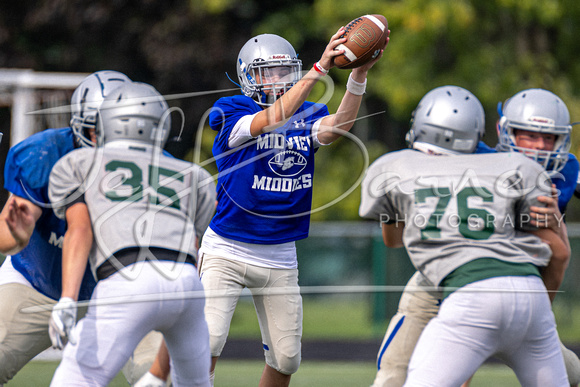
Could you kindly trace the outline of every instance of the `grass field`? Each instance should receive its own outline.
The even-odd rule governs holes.
[[[369,303],[362,300],[346,300],[332,297],[321,299],[304,299],[304,340],[315,339],[361,340],[376,339],[379,344],[385,332],[387,322],[373,323],[369,316],[370,312]],[[339,387],[370,386],[376,371],[375,364],[371,361],[345,361],[337,362],[308,360],[302,363],[298,372],[292,378],[291,387]],[[251,387],[257,385],[264,364],[262,360],[222,360],[217,365],[215,387]],[[39,387],[48,386],[53,373],[59,362],[37,361],[31,361],[6,387]],[[260,336],[257,319],[250,300],[243,297],[236,310],[230,332],[230,338],[253,338],[259,342]],[[476,373],[471,387],[508,387],[520,386],[512,371],[504,365],[485,365]],[[120,374],[111,384],[112,387],[129,386]],[[568,332],[570,337],[575,337],[577,333]]]
[[[375,372],[375,365],[371,363],[347,362],[307,362],[302,364],[299,370],[292,378],[291,387],[344,387],[369,386],[372,382]],[[257,386],[263,365],[262,361],[244,361],[224,360],[219,363],[216,372],[215,387],[247,387]],[[34,361],[26,366],[14,379],[5,385],[5,387],[44,387],[49,386],[51,377],[58,364],[57,362]],[[471,387],[508,387],[519,386],[517,380],[509,368],[499,365],[486,365],[475,374]],[[118,374],[109,387],[128,387],[127,383],[122,376]]]

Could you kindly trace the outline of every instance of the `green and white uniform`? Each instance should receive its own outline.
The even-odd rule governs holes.
[[[66,345],[63,355],[63,359],[53,378],[52,385],[63,385],[69,383],[77,385],[107,385],[126,363],[136,346],[147,333],[154,330],[162,332],[172,358],[172,378],[174,385],[208,386],[210,359],[208,330],[204,315],[203,287],[194,264],[197,256],[196,239],[200,238],[208,225],[215,206],[215,185],[210,174],[196,165],[162,155],[160,148],[129,141],[114,141],[101,148],[81,149],[69,153],[56,164],[51,173],[49,193],[57,215],[63,218],[67,207],[78,201],[86,203],[91,219],[94,237],[89,262],[98,282],[92,298],[98,304],[90,306],[85,318],[81,319],[71,334],[76,338],[77,345]],[[97,302],[118,296],[126,297],[125,303],[101,304]],[[152,298],[143,302],[130,302],[136,297],[142,297],[149,294]],[[174,296],[201,293],[192,298]]]
[[[364,181],[360,215],[367,218],[380,219],[386,223],[405,222],[404,241],[414,265],[431,283],[438,285],[449,273],[472,260],[485,257],[515,263],[530,263],[537,266],[547,266],[551,253],[550,248],[535,236],[522,230],[536,229],[529,224],[529,208],[533,205],[541,205],[535,197],[550,194],[549,178],[541,166],[530,162],[524,156],[513,153],[503,153],[484,155],[465,155],[439,158],[412,150],[404,150],[382,156],[369,169]]]
[[[542,167],[519,153],[502,153],[481,155],[431,156],[411,149],[384,155],[371,165],[363,182],[360,215],[404,227],[403,241],[413,264],[432,284],[445,287],[447,296],[453,289],[462,288],[445,298],[438,316],[429,322],[415,349],[409,368],[408,385],[459,385],[468,379],[488,356],[495,355],[505,360],[515,371],[523,385],[567,385],[566,376],[549,301],[537,267],[548,265],[551,254],[550,248],[537,237],[524,231],[534,229],[529,223],[530,206],[538,205],[537,196],[550,194],[550,181]],[[502,289],[490,294],[487,289]],[[502,339],[508,333],[512,340]],[[519,293],[523,288],[531,291]],[[542,352],[541,358],[533,355]],[[485,323],[487,331],[482,333]],[[464,291],[475,288],[473,292]]]
[[[196,165],[153,152],[152,147],[141,145],[131,147],[129,142],[114,142],[97,149],[81,148],[66,155],[52,171],[50,183],[50,194],[57,216],[64,218],[67,203],[83,197],[89,209],[94,228],[95,242],[90,257],[93,272],[116,252],[137,246],[152,246],[180,251],[197,257],[196,237],[201,238],[213,214],[214,204],[204,205],[207,200],[215,195],[213,179],[207,171]],[[95,167],[98,162],[102,167]]]

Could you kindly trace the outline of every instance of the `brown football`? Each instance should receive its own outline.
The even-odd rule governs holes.
[[[352,20],[345,28],[346,30],[342,37],[346,37],[347,41],[343,44],[338,45],[336,49],[344,49],[345,53],[334,58],[334,62],[337,67],[343,69],[352,69],[363,65],[377,57],[382,49],[386,46],[388,26],[387,19],[382,15],[374,14],[376,15],[365,15]]]

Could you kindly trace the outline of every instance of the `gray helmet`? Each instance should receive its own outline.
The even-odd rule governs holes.
[[[409,147],[440,154],[473,153],[485,132],[485,119],[484,110],[479,100],[470,92],[463,88],[455,86],[443,86],[434,89],[427,93],[421,100],[413,113],[410,129],[406,137]]]
[[[138,82],[131,82],[123,85],[109,94],[101,106],[99,123],[96,128],[99,136],[99,143],[107,143],[118,140],[129,140],[163,147],[168,138],[170,127],[170,110],[163,96],[151,85]]]
[[[499,140],[499,150],[504,151],[519,151],[543,165],[547,171],[560,171],[568,161],[570,145],[570,136],[572,127],[569,112],[565,104],[558,96],[551,92],[543,89],[529,89],[517,93],[506,101],[502,109],[501,103],[497,105],[500,116],[500,120],[498,124]],[[541,150],[532,150],[516,146],[514,131],[516,129],[535,132],[553,134],[556,138],[553,151]]]
[[[95,129],[98,119],[98,111],[104,99],[115,89],[125,83],[132,81],[124,74],[116,71],[105,70],[94,73],[85,78],[75,90],[71,98],[71,120],[70,124],[77,142],[81,146],[95,146],[90,138],[89,129]]]
[[[300,80],[301,76],[302,63],[297,57],[295,50],[289,42],[280,36],[269,34],[263,34],[254,37],[247,41],[240,51],[237,60],[237,73],[243,94],[254,99],[258,104],[268,106]],[[284,79],[271,79],[268,72],[273,70],[284,71]],[[269,96],[264,92],[271,89]]]

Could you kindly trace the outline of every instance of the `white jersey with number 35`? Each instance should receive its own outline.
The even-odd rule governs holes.
[[[87,203],[94,232],[94,241],[90,257],[93,271],[115,252],[130,247],[156,247],[179,251],[197,257],[197,242],[209,224],[215,204],[215,185],[210,174],[199,166],[163,155],[159,148],[121,141],[116,141],[99,148],[82,148],[69,153],[56,164],[51,172],[49,194],[57,216],[64,218],[67,206],[79,199]]]

